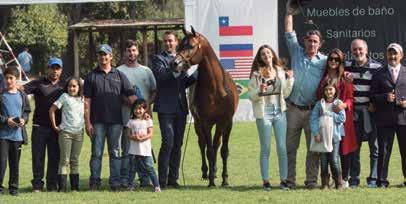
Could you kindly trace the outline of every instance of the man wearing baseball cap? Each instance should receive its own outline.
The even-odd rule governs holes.
[[[121,161],[120,152],[121,134],[123,126],[121,110],[122,98],[127,105],[132,104],[136,98],[132,87],[126,75],[112,66],[112,61],[113,57],[112,48],[106,44],[101,44],[97,50],[97,56],[98,66],[89,73],[85,79],[84,87],[85,105],[85,112],[84,112],[86,132],[91,139],[92,148],[90,164],[90,175],[89,184],[90,190],[96,190],[100,189],[101,183],[101,170],[104,145],[104,141],[107,140],[110,166],[110,172],[109,183],[111,191],[118,191],[121,183],[120,176]]]
[[[43,182],[46,152],[48,157],[46,177],[46,187],[48,191],[57,191],[58,187],[58,175],[57,177],[58,170],[59,156],[58,133],[53,130],[49,117],[48,111],[55,100],[57,100],[63,92],[65,86],[65,82],[60,80],[63,67],[62,59],[56,57],[52,57],[48,60],[47,69],[47,75],[36,80],[31,81],[23,86],[24,91],[28,94],[33,94],[35,102],[35,109],[33,117],[32,134],[31,138],[32,140],[32,170],[33,172],[32,187],[33,192],[39,192],[43,190],[44,182]],[[59,126],[61,116],[61,111],[56,111],[56,121]]]
[[[396,43],[391,43],[387,48],[387,60],[388,64],[373,75],[371,87],[371,101],[375,103],[376,107],[376,111],[375,116],[377,129],[378,147],[378,179],[377,183],[379,187],[385,188],[389,186],[388,178],[388,169],[395,133],[396,133],[399,145],[399,149],[401,156],[403,177],[406,178],[406,147],[405,149],[406,143],[406,89],[402,88],[406,86],[406,67],[401,64],[401,61],[404,56],[402,46]],[[402,186],[406,186],[406,180],[403,180]]]

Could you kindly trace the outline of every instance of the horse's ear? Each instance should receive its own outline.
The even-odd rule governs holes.
[[[194,37],[196,37],[196,33],[193,27],[194,26],[191,26],[191,30]]]
[[[186,31],[185,27],[182,27],[182,31],[185,36],[187,35],[187,31]]]

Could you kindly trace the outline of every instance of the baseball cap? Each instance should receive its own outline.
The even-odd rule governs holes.
[[[98,49],[98,52],[104,52],[106,54],[112,54],[112,48],[107,44],[102,44],[98,47],[97,51]]]
[[[399,44],[395,43],[393,43],[389,44],[389,46],[387,47],[387,51],[391,50],[389,49],[393,49],[398,53],[403,53],[403,49],[402,48]]]
[[[56,57],[51,57],[48,61],[48,67],[52,67],[53,65],[57,65],[61,68],[63,68],[63,63],[61,59]]]

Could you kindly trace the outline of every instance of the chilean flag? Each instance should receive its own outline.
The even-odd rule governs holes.
[[[253,44],[220,44],[220,58],[229,57],[252,57],[253,55]]]
[[[219,35],[222,36],[252,36],[253,34],[253,27],[251,26],[230,26],[229,23],[229,17],[227,16],[220,16],[219,19]]]

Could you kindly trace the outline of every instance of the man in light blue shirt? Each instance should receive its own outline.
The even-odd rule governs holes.
[[[23,52],[21,52],[18,56],[18,61],[22,67],[23,69],[26,74],[29,74],[31,70],[31,66],[33,63],[32,57],[30,53],[28,51],[30,50],[26,47],[25,47]]]
[[[318,51],[323,42],[321,34],[318,30],[314,30],[308,31],[304,37],[304,48],[299,45],[295,31],[293,29],[293,17],[288,9],[285,19],[285,35],[289,52],[291,59],[291,64],[295,77],[295,82],[291,94],[287,100],[288,109],[287,114],[287,136],[286,140],[288,157],[288,177],[287,182],[290,188],[295,188],[296,184],[296,157],[299,146],[302,129],[305,131],[307,149],[306,162],[306,175],[305,184],[308,189],[312,189],[316,187],[317,183],[318,170],[319,166],[319,157],[318,153],[309,151],[311,135],[310,126],[310,119],[311,111],[316,101],[316,91],[325,68],[327,57]]]

